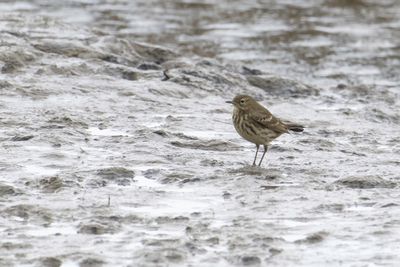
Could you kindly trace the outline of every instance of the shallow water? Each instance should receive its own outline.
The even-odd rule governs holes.
[[[397,1],[338,0],[302,1],[78,1],[32,1],[0,3],[0,141],[0,266],[367,266],[371,265],[395,266],[400,262],[399,155],[400,110],[398,69],[400,65],[398,38],[400,5]],[[305,133],[280,136],[270,148],[262,168],[250,166],[255,148],[237,135],[231,123],[231,107],[224,102],[239,93],[252,94],[278,116],[307,125]]]

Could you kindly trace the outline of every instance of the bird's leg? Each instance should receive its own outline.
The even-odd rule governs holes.
[[[256,144],[256,149],[257,147],[255,157],[253,162],[253,166],[257,165],[256,164],[256,160],[259,148],[259,146],[260,145]]]
[[[264,151],[260,161],[258,165],[259,166],[260,166],[268,149],[268,146],[266,145],[264,145]]]

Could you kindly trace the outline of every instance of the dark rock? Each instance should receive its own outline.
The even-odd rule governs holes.
[[[193,178],[193,175],[186,173],[180,173],[175,172],[167,174],[160,180],[160,183],[165,184],[169,184],[179,182],[181,183],[186,180],[189,179]]]
[[[199,217],[203,214],[200,212],[192,212],[190,215],[194,217]]]
[[[140,258],[141,256],[143,262],[145,262],[152,263],[148,266],[169,266],[169,262],[176,264],[181,263],[186,257],[185,252],[180,250],[176,248],[160,248],[149,250],[148,251],[147,247],[145,252],[140,252]],[[178,265],[181,266],[183,265]]]
[[[395,203],[387,203],[389,204],[385,204],[381,206],[382,208],[395,207],[399,206],[399,204]]]
[[[154,63],[142,63],[136,67],[139,69],[142,70],[160,70],[163,68],[159,65]]]
[[[220,241],[218,237],[212,237],[205,240],[209,245],[217,245],[221,242]]]
[[[187,248],[191,253],[196,254],[203,254],[207,253],[207,250],[205,249],[200,247],[194,243],[190,242],[186,242],[185,244],[185,248]]]
[[[188,178],[184,179],[179,183],[183,184],[188,183],[200,182],[201,180],[200,178],[196,177],[194,178]]]
[[[158,224],[175,223],[187,223],[190,219],[189,217],[183,216],[172,217],[166,216],[159,216],[161,217],[157,217],[155,220]]]
[[[28,249],[32,249],[33,247],[33,245],[32,244],[24,243],[26,242],[22,243],[5,242],[0,244],[0,248],[6,250],[17,250]],[[0,266],[2,266],[1,263]]]
[[[221,74],[222,73],[218,73],[196,69],[183,69],[185,70],[181,70],[182,74],[187,76],[191,76],[195,78],[199,78],[200,79],[209,81],[213,84],[223,84],[232,86],[233,84],[226,76]]]
[[[0,80],[0,89],[12,88],[11,87],[13,86],[10,82],[2,80]]]
[[[89,54],[93,52],[88,48],[75,42],[71,42],[56,40],[48,40],[43,42],[34,44],[33,46],[37,49],[43,52],[47,53],[51,53],[63,55],[69,57],[84,57],[84,54]]]
[[[338,84],[336,88],[338,90],[344,93],[348,93],[350,95],[354,97],[365,96],[370,95],[374,90],[371,86],[361,85],[354,85]]]
[[[178,251],[174,252],[176,251],[171,251],[167,253],[166,254],[165,256],[167,260],[175,263],[181,262],[184,258],[184,256],[180,253]]]
[[[356,85],[348,85],[340,84],[335,87],[331,89],[337,93],[339,93],[344,96],[353,100],[357,100],[359,102],[364,103],[368,103],[372,99],[375,101],[380,100],[391,104],[395,104],[396,95],[387,90],[378,88],[374,85],[362,85],[364,84]]]
[[[111,167],[109,168],[101,169],[97,171],[97,175],[109,180],[114,180],[118,178],[134,178],[135,174],[135,172],[131,170],[127,169],[123,167]]]
[[[7,62],[2,66],[1,71],[1,72],[5,74],[7,73],[11,73],[15,71],[19,68],[23,66],[24,65],[20,62],[16,60],[15,61],[11,61]]]
[[[0,197],[11,195],[16,195],[21,193],[21,192],[12,186],[1,184],[0,185]]]
[[[88,258],[83,260],[79,263],[79,267],[99,267],[104,265],[106,263],[102,260],[93,258]]]
[[[96,184],[98,185],[103,186],[107,185],[108,181],[111,181],[119,185],[123,186],[127,186],[131,184],[135,175],[135,172],[131,170],[127,169],[123,167],[111,167],[109,168],[101,169],[97,171],[97,175],[98,175],[104,179],[106,180],[101,181],[92,181],[94,186]]]
[[[26,141],[31,139],[35,137],[32,135],[27,135],[25,136],[15,136],[11,138],[11,141]]]
[[[343,204],[339,204],[333,203],[335,204],[322,204],[318,205],[315,209],[317,213],[318,212],[325,213],[326,211],[333,212],[343,212],[343,211],[345,207]]]
[[[116,38],[115,36],[111,36],[107,35],[95,40],[97,42],[90,44],[96,47],[99,52],[92,54],[91,57],[100,59],[104,61],[126,66],[133,67],[137,67],[138,63],[144,61],[142,60],[147,60],[145,55],[143,56],[139,55],[136,50],[133,43],[125,39],[121,38]]]
[[[258,176],[258,179],[268,180],[272,180],[282,178],[282,171],[281,171],[277,169],[267,169],[257,166],[248,165],[243,167],[235,169],[230,169],[229,172],[234,174],[238,173],[246,175],[254,176]]]
[[[205,66],[199,63],[198,64],[187,66],[182,66],[175,68],[169,68],[163,67],[168,70],[164,72],[165,80],[195,89],[196,94],[203,96],[211,92],[221,94],[225,97],[228,91],[238,91],[242,88],[248,85],[247,81],[243,75],[222,65],[214,64],[213,62],[213,66]]]
[[[78,233],[89,234],[95,235],[112,234],[116,232],[117,231],[117,227],[113,225],[110,224],[110,225],[98,223],[90,223],[86,224],[81,224],[79,227]]]
[[[124,71],[122,74],[122,78],[128,80],[135,81],[139,79],[139,73],[132,71]]]
[[[270,248],[269,251],[271,253],[271,257],[272,256],[282,253],[283,250],[281,249],[274,248]]]
[[[243,256],[241,259],[241,261],[244,266],[257,265],[261,264],[261,261],[259,257],[255,256]]]
[[[220,151],[225,151],[238,150],[238,146],[232,143],[224,141],[214,140],[208,140],[206,141],[200,140],[198,141],[183,142],[177,141],[172,141],[171,144],[177,147],[193,149],[209,150]]]
[[[48,119],[48,123],[55,124],[56,127],[59,128],[63,128],[67,126],[72,127],[81,127],[86,129],[88,128],[88,124],[84,122],[71,119],[70,117],[64,116],[62,117],[54,117],[49,120]]]
[[[225,163],[223,161],[219,161],[215,159],[210,159],[209,158],[202,160],[200,163],[201,166],[210,166],[215,167],[219,166],[220,167],[224,166]]]
[[[391,123],[400,124],[400,116],[396,114],[389,114],[385,112],[380,109],[373,107],[375,108],[366,107],[366,109],[363,113],[366,119],[373,122],[380,123],[384,122],[385,123]]]
[[[262,75],[262,71],[255,69],[251,69],[245,66],[243,66],[242,69],[244,75]]]
[[[147,239],[142,241],[142,244],[146,246],[161,247],[169,247],[178,245],[182,242],[181,241],[180,239]]]
[[[2,211],[2,216],[14,216],[19,217],[24,220],[27,221],[34,223],[35,222],[46,225],[52,222],[52,217],[51,213],[47,210],[36,205],[20,204],[19,205],[15,205],[8,208]]]
[[[168,60],[169,60],[173,59],[177,57],[177,54],[171,50],[167,48],[159,46],[142,43],[136,42],[132,42],[131,44],[137,54],[144,58],[144,59],[155,62],[160,63],[160,64]]]
[[[327,234],[327,233],[322,231],[320,232],[314,233],[310,235],[303,239],[297,240],[296,239],[295,243],[300,244],[302,243],[313,244],[317,243],[322,242]]]
[[[247,75],[247,80],[251,85],[262,89],[269,94],[277,96],[303,97],[315,95],[319,95],[319,90],[315,88],[293,80],[283,78],[278,76],[270,75],[264,75],[260,76],[256,75]]]
[[[260,186],[261,189],[266,190],[273,190],[278,188],[281,186],[275,186],[277,185],[273,186]]]
[[[397,183],[390,181],[384,179],[379,176],[372,175],[368,175],[366,176],[352,176],[340,179],[335,182],[335,184],[342,185],[351,188],[365,189],[368,188],[392,188],[396,187]]]
[[[232,194],[228,192],[224,192],[222,196],[223,196],[224,199],[230,199],[232,195]]]
[[[23,67],[28,63],[32,61],[36,58],[34,54],[30,53],[26,50],[21,48],[14,48],[12,47],[0,52],[0,62],[3,62],[3,67],[2,65],[1,72],[4,73],[12,73]]]
[[[56,176],[51,176],[53,177],[47,177],[40,179],[39,183],[42,188],[44,192],[53,193],[59,190],[63,187],[63,181],[60,177]]]
[[[168,135],[168,133],[166,131],[162,130],[157,130],[152,133],[154,133],[163,137],[167,137]]]
[[[60,267],[62,265],[62,261],[59,259],[52,257],[48,257],[40,260],[40,266],[45,267]]]
[[[158,178],[161,172],[161,170],[159,169],[149,169],[144,171],[142,172],[144,173],[142,173],[144,177],[150,179],[154,179]]]

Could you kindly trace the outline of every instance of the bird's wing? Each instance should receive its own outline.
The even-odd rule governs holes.
[[[274,116],[267,110],[257,110],[250,113],[249,116],[252,121],[260,126],[271,130],[278,133],[286,133],[288,130],[288,128],[285,123],[284,123],[279,119]]]

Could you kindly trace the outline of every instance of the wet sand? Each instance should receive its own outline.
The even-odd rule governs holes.
[[[400,170],[399,31],[400,4],[395,1],[340,0],[300,1],[219,1],[69,1],[59,3],[35,0],[17,3],[5,2],[0,4],[0,141],[0,266],[373,266],[396,266],[400,262],[399,177]],[[231,122],[232,107],[224,102],[241,93],[252,95],[279,117],[302,123],[307,127],[304,133],[282,136],[273,143],[261,167],[251,167],[255,147],[238,136]]]

